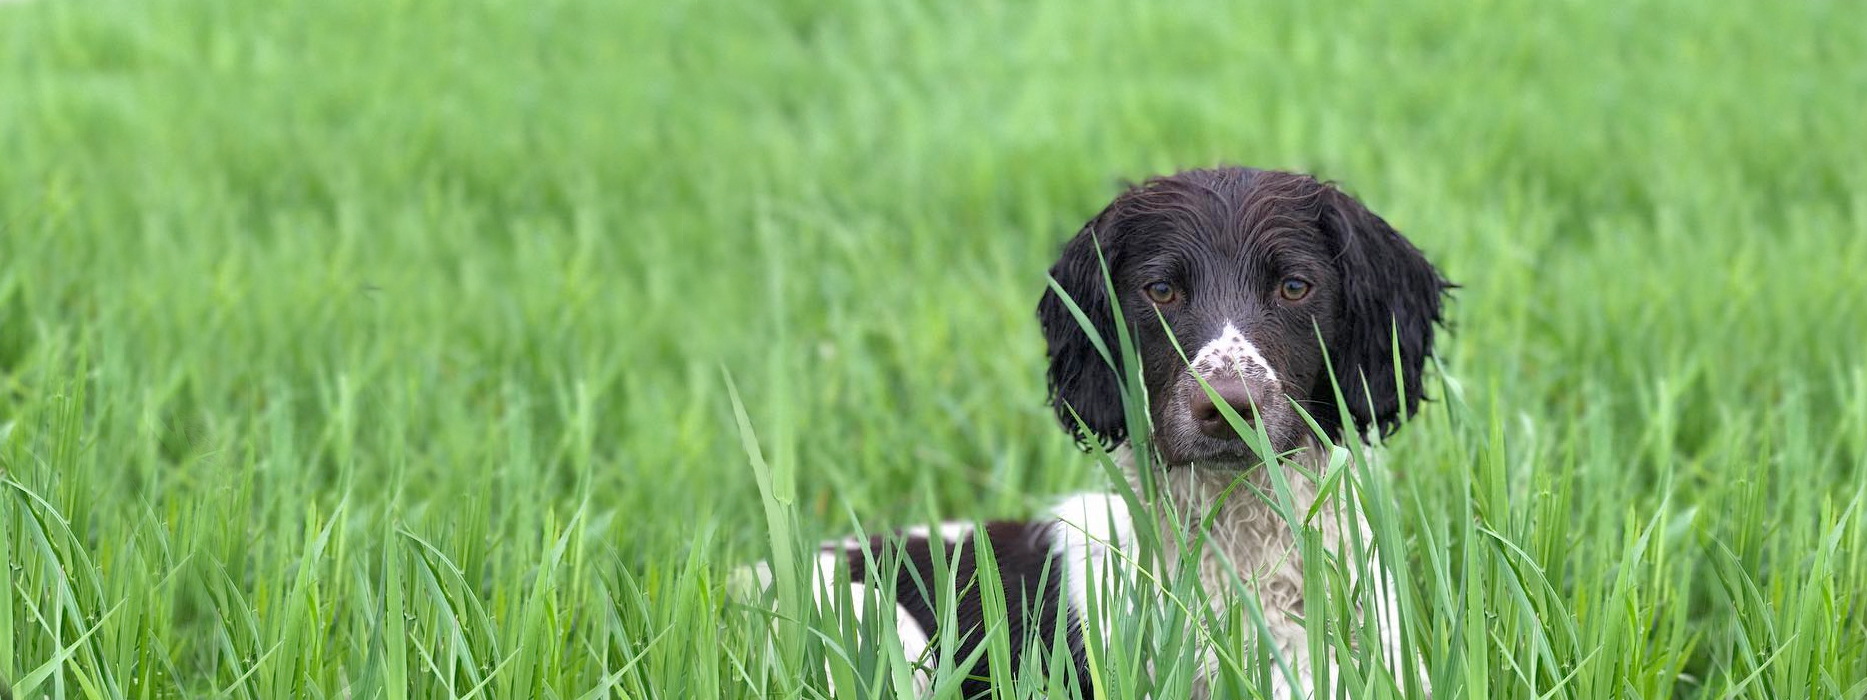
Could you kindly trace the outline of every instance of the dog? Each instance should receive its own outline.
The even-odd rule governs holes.
[[[1368,526],[1345,494],[1320,488],[1335,444],[1381,441],[1415,414],[1422,400],[1422,379],[1450,284],[1416,247],[1352,196],[1307,174],[1222,166],[1149,179],[1120,194],[1065,244],[1036,310],[1048,351],[1048,399],[1064,429],[1087,451],[1109,451],[1128,492],[1087,493],[1062,499],[1046,516],[1026,522],[953,523],[825,544],[818,553],[817,590],[847,579],[858,602],[868,586],[888,586],[897,602],[895,629],[907,660],[925,659],[943,635],[952,635],[958,659],[977,661],[963,678],[961,696],[975,697],[999,681],[978,649],[989,626],[1007,624],[1013,668],[1022,668],[1027,640],[1068,642],[1067,672],[1088,697],[1086,619],[1095,609],[1092,589],[1112,575],[1137,578],[1137,526],[1151,522],[1161,532],[1203,536],[1201,547],[1161,546],[1163,572],[1193,572],[1207,592],[1246,590],[1263,611],[1256,638],[1274,649],[1283,665],[1268,676],[1273,698],[1307,697],[1319,671],[1336,679],[1337,661],[1313,657],[1303,621],[1306,586],[1297,532],[1309,527],[1332,557],[1372,551]],[[1370,615],[1390,669],[1418,661],[1404,659],[1393,576],[1383,571]],[[983,542],[993,552],[1006,619],[986,619],[975,552]],[[1210,679],[1227,661],[1210,652],[1196,664],[1192,695],[1211,694]],[[937,568],[961,582],[946,595],[953,610],[944,618],[933,585]],[[1150,427],[1145,451],[1129,438],[1128,426],[1141,414]],[[1216,594],[1206,600],[1214,613],[1224,614],[1238,597]],[[1140,366],[1131,368],[1117,341],[1126,333]],[[1124,377],[1139,378],[1138,391],[1124,392]]]

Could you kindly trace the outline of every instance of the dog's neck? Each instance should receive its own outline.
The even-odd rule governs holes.
[[[1163,540],[1164,563],[1174,572],[1192,566],[1211,610],[1224,616],[1242,590],[1256,597],[1271,644],[1290,662],[1302,688],[1314,667],[1307,649],[1305,568],[1299,542],[1312,536],[1347,579],[1351,591],[1368,575],[1385,582],[1372,595],[1379,597],[1376,624],[1391,668],[1401,665],[1399,610],[1392,575],[1379,572],[1378,559],[1366,557],[1373,544],[1367,521],[1350,502],[1358,490],[1352,477],[1328,473],[1333,448],[1313,441],[1286,460],[1244,469],[1153,465],[1154,498],[1141,506],[1154,514]],[[1142,494],[1139,470],[1131,450],[1125,444],[1113,455],[1136,494]],[[1274,697],[1300,697],[1279,677],[1273,679]],[[1178,546],[1179,536],[1192,543],[1202,533],[1205,541],[1189,551]],[[1194,697],[1208,697],[1204,676],[1195,682]],[[1208,673],[1219,668],[1216,656],[1204,661]],[[1333,665],[1326,665],[1332,678],[1337,674]]]
[[[1164,538],[1177,531],[1191,537],[1203,522],[1206,541],[1197,558],[1198,574],[1209,591],[1230,590],[1234,576],[1257,589],[1259,595],[1295,605],[1302,593],[1301,562],[1296,550],[1298,528],[1315,529],[1327,551],[1339,551],[1345,531],[1366,533],[1366,522],[1358,515],[1345,519],[1337,494],[1317,508],[1319,481],[1325,479],[1331,447],[1309,441],[1295,454],[1274,464],[1239,468],[1151,465],[1155,494],[1153,502],[1143,504],[1154,513]],[[1147,500],[1132,450],[1124,443],[1113,455],[1134,492]],[[1167,562],[1173,567],[1184,565],[1177,547],[1169,546]]]
[[[1250,501],[1254,506],[1270,510],[1276,498],[1278,477],[1289,487],[1291,499],[1303,502],[1290,504],[1302,513],[1314,502],[1315,483],[1312,477],[1321,478],[1327,468],[1330,448],[1310,438],[1293,453],[1269,466],[1259,464],[1245,467],[1188,465],[1163,465],[1156,461],[1149,461],[1158,502],[1150,504],[1158,509],[1165,506],[1190,518],[1204,518],[1215,505],[1228,506],[1241,499]],[[1142,474],[1130,443],[1123,442],[1111,454],[1131,488],[1145,499]]]

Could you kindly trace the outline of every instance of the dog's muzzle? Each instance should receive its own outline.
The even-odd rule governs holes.
[[[1189,371],[1204,379],[1211,389],[1210,394],[1189,378],[1188,410],[1199,431],[1212,438],[1231,440],[1241,439],[1222,409],[1222,405],[1231,408],[1243,421],[1244,428],[1257,423],[1259,412],[1269,410],[1281,396],[1280,384],[1274,371],[1259,350],[1228,322],[1219,337],[1204,346],[1190,363]]]

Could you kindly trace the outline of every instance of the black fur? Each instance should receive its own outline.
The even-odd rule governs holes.
[[[1388,436],[1416,411],[1421,398],[1424,365],[1433,352],[1434,330],[1442,322],[1442,297],[1451,286],[1414,245],[1356,199],[1327,185],[1324,226],[1341,247],[1336,261],[1344,283],[1341,336],[1330,351],[1339,384],[1357,431],[1365,434],[1371,427]],[[1393,360],[1397,338],[1404,395],[1398,394]],[[1338,439],[1339,414],[1331,412],[1323,423]],[[1318,387],[1318,395],[1327,395],[1328,387]]]
[[[1126,427],[1119,374],[1122,360],[1114,318],[1106,291],[1104,263],[1112,270],[1121,264],[1110,239],[1120,234],[1106,225],[1119,213],[1113,203],[1069,241],[1048,275],[1068,296],[1093,326],[1109,355],[1106,359],[1054,288],[1047,287],[1038,305],[1038,317],[1046,340],[1050,362],[1046,375],[1050,402],[1064,428],[1085,447],[1093,439],[1110,448],[1126,439]],[[1103,258],[1097,258],[1097,242],[1101,242]]]
[[[1007,615],[1002,619],[987,618],[978,575],[978,561],[972,534],[955,541],[879,534],[868,540],[866,548],[843,549],[852,583],[880,583],[867,581],[868,559],[875,560],[878,571],[895,571],[894,580],[885,582],[894,589],[899,607],[908,613],[931,641],[950,634],[954,639],[956,658],[963,659],[975,653],[992,625],[1005,625],[1012,660],[1020,664],[1028,641],[1036,641],[1040,655],[1047,648],[1061,621],[1071,638],[1071,683],[1087,677],[1086,658],[1080,652],[1080,624],[1068,608],[1063,585],[1065,562],[1052,553],[1053,522],[994,521],[983,524],[985,539],[991,544]],[[981,653],[961,684],[961,698],[989,697],[992,688],[988,659]],[[957,629],[942,629],[937,608],[942,570],[949,572],[956,597],[953,612]]]

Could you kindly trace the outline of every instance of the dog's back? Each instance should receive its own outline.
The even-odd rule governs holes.
[[[1312,528],[1332,554],[1375,551],[1349,489],[1326,491],[1333,444],[1392,432],[1416,410],[1447,283],[1412,245],[1355,199],[1306,175],[1223,167],[1148,180],[1118,197],[1065,246],[1037,310],[1048,346],[1050,399],[1064,427],[1082,444],[1110,448],[1127,475],[1129,494],[1095,493],[1063,499],[1053,511],[1036,520],[914,528],[865,540],[828,543],[819,551],[817,589],[847,579],[853,601],[881,586],[896,600],[896,640],[924,685],[941,644],[964,673],[962,694],[970,697],[999,681],[980,645],[993,638],[1008,640],[1010,672],[1068,673],[1080,691],[1089,688],[1085,616],[1119,611],[1092,593],[1100,584],[1159,585],[1158,577],[1138,577],[1137,526],[1158,529],[1167,570],[1192,569],[1219,613],[1240,595],[1253,596],[1263,615],[1262,632],[1291,672],[1270,674],[1274,697],[1305,696],[1315,666],[1335,670],[1330,658],[1313,663],[1303,624],[1307,587],[1296,533]],[[1137,348],[1147,416],[1148,460],[1135,459],[1121,387],[1126,365],[1115,349],[1120,321]],[[1373,622],[1389,664],[1399,664],[1399,612],[1391,575],[1372,577]],[[1147,514],[1129,512],[1144,480],[1158,483],[1157,497],[1137,499]],[[1201,696],[1220,658],[1208,655],[1194,689]],[[993,566],[981,568],[980,546],[990,549]]]

